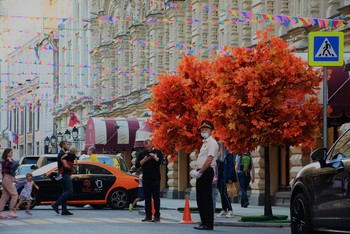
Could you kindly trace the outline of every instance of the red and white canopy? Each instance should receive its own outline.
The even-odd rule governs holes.
[[[152,131],[150,124],[149,126],[146,121],[143,122],[141,122],[140,128],[136,133],[136,137],[135,141],[134,148],[142,148],[143,146],[143,141],[150,138],[150,135]]]
[[[125,118],[103,117],[93,117],[88,120],[86,128],[85,149],[86,150],[91,146],[95,146],[97,153],[111,153],[121,151],[128,151],[133,149],[135,143],[136,133],[145,122],[147,120],[144,118]]]

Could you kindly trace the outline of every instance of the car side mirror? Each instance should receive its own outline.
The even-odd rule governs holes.
[[[325,148],[321,148],[316,150],[311,153],[311,157],[313,161],[317,161],[320,162],[321,166],[324,165],[326,159],[327,153],[327,149]]]

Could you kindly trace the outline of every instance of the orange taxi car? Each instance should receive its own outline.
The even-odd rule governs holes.
[[[95,208],[102,208],[107,206],[113,209],[124,209],[137,195],[139,177],[134,176],[126,173],[114,167],[99,162],[83,161],[79,160],[78,163],[76,173],[72,175],[73,189],[73,194],[69,197],[68,204],[71,205],[84,205],[88,204]],[[61,183],[54,178],[57,176],[57,163],[51,163],[40,168],[32,172],[33,176],[33,181],[39,186],[39,190],[33,188],[32,195],[33,199],[32,206],[52,204],[62,193]],[[18,183],[16,186],[18,192],[20,193],[24,186]],[[25,180],[25,176],[16,176],[17,181]]]

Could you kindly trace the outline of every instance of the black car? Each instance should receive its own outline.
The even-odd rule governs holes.
[[[322,148],[314,151],[311,155],[314,162],[304,167],[299,171],[292,188],[291,202],[290,206],[291,212],[291,229],[292,233],[302,233],[309,234],[319,230],[329,232],[345,232],[350,233],[350,141],[350,128],[344,132],[329,150]]]

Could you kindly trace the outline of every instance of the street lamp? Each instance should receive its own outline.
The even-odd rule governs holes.
[[[59,143],[60,142],[63,141],[64,137],[62,133],[60,131],[57,135],[57,139]]]
[[[74,128],[72,130],[72,135],[74,140],[77,140],[78,138],[79,131],[77,127],[76,129],[75,125]]]
[[[71,134],[71,133],[67,128],[64,134],[65,138],[65,140],[69,141],[67,140],[70,138]]]
[[[54,135],[52,135],[50,139],[52,147],[52,153],[56,153],[57,139],[58,138]]]
[[[44,139],[44,154],[48,154],[49,152],[49,146],[50,140],[48,136]]]

